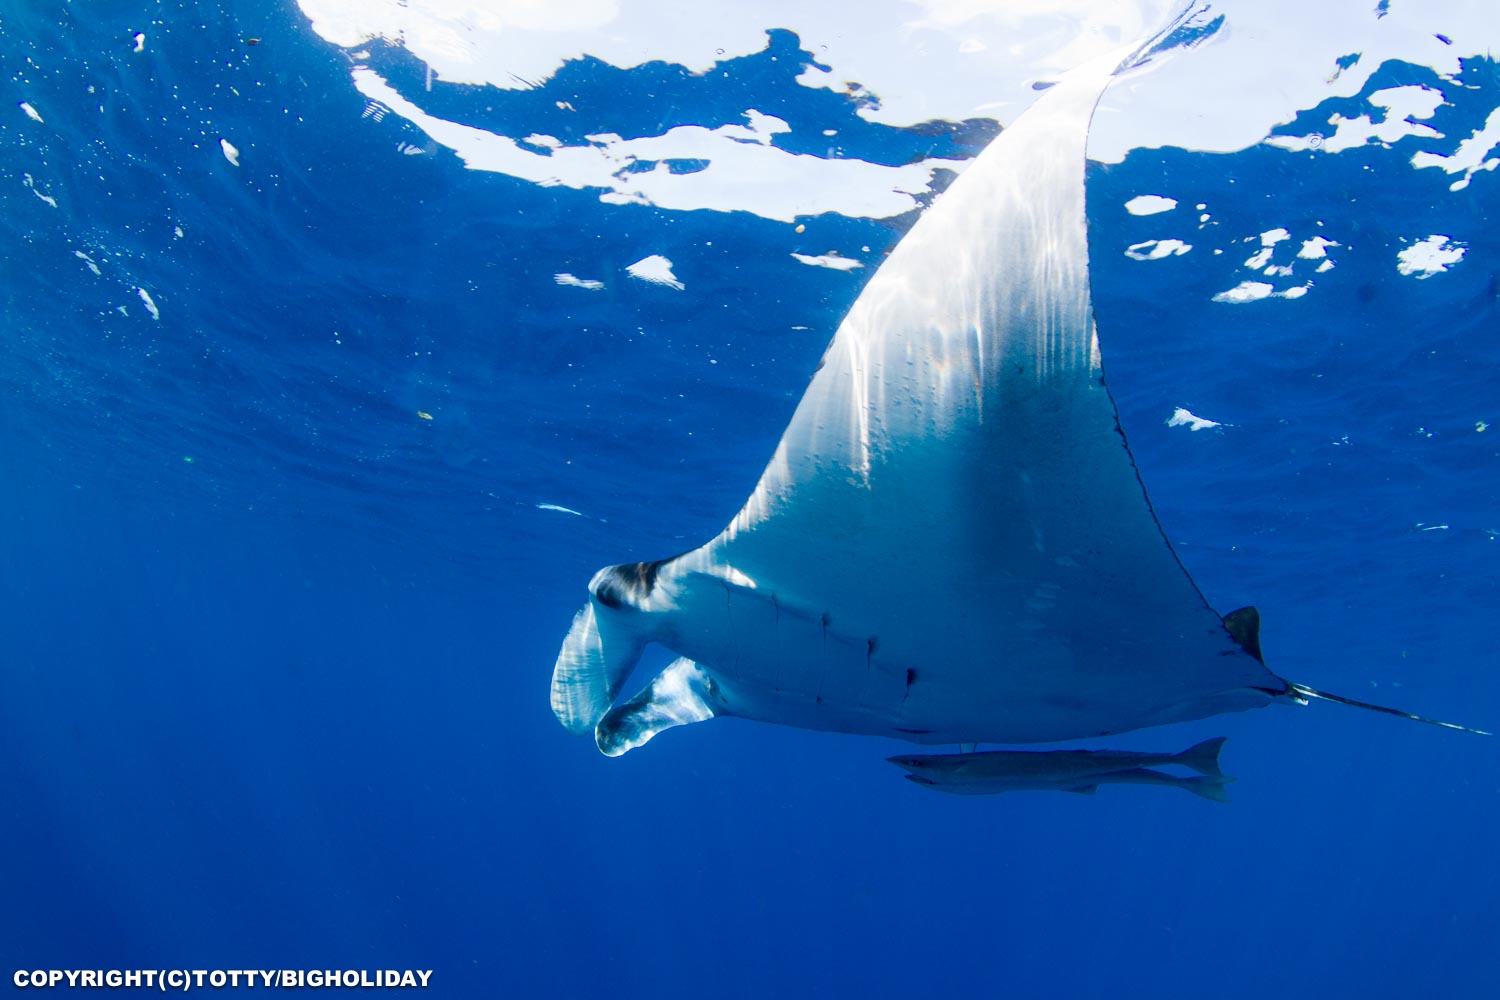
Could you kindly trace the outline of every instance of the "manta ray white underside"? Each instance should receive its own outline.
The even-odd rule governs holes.
[[[1234,637],[1181,567],[1154,517],[1104,383],[1090,300],[1084,194],[1085,144],[1092,111],[1119,56],[1070,73],[992,143],[910,231],[867,285],[838,331],[756,489],[738,516],[711,542],[673,559],[608,567],[596,575],[555,665],[551,706],[566,728],[595,732],[600,750],[617,755],[673,725],[727,715],[816,729],[895,736],[921,743],[1025,743],[1095,736],[1255,707],[1290,692],[1289,684],[1261,665],[1248,615]],[[613,704],[643,648],[653,641],[681,655],[635,697]]]
[[[1090,298],[1085,209],[1085,144],[1094,107],[1120,61],[1118,54],[1070,72],[995,140],[921,218],[866,286],[839,329],[749,501],[717,538],[674,559],[611,566],[597,573],[555,664],[551,697],[554,713],[573,732],[593,731],[604,754],[621,754],[668,728],[721,715],[823,730],[892,736],[920,743],[1029,743],[1097,736],[1317,695],[1262,665],[1253,608],[1222,617],[1210,607],[1178,561],[1156,520],[1105,387]],[[657,642],[680,656],[632,698],[615,703],[644,646]]]

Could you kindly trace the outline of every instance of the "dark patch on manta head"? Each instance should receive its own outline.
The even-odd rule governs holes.
[[[672,560],[658,560],[647,562],[628,563],[611,567],[601,573],[593,591],[594,597],[605,607],[616,609],[628,604],[638,605],[647,598],[655,587],[661,567]]]

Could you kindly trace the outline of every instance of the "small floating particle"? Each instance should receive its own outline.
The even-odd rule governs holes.
[[[159,310],[150,294],[143,288],[138,287],[137,290],[139,296],[153,319],[159,321],[160,317]]]
[[[252,46],[260,44],[262,38],[256,37],[249,37],[245,40],[247,44]]]
[[[139,53],[144,51],[146,38],[145,34],[141,32],[137,32],[132,36],[134,44],[134,52]]]
[[[28,102],[23,101],[17,106],[22,110],[31,118],[41,124],[44,120],[42,117]]]
[[[417,415],[420,419],[428,421],[433,420],[433,416],[429,412],[418,410]]]
[[[1489,426],[1487,422],[1482,420],[1476,422],[1475,427],[1476,432],[1481,433],[1485,432]]]
[[[221,149],[226,159],[233,165],[237,167],[240,166],[239,159],[239,150],[225,138],[221,138],[220,143]]]
[[[184,463],[191,464],[195,462],[195,457],[188,455],[186,455],[181,458]]]
[[[794,252],[790,255],[800,262],[808,265],[827,268],[842,271],[849,271],[863,267],[862,263],[856,259],[843,257],[834,250],[820,256],[806,255]]]
[[[581,517],[585,516],[580,512],[564,506],[550,503],[538,503],[534,506],[540,510],[552,511],[559,512]]]
[[[1177,407],[1172,415],[1166,422],[1167,426],[1171,427],[1188,426],[1191,432],[1223,426],[1220,422],[1197,416],[1184,407]]]
[[[51,207],[56,208],[58,207],[56,199],[51,196],[44,193],[36,187],[35,181],[29,173],[23,174],[23,185],[29,189],[40,199],[46,203]]]
[[[590,290],[599,290],[605,287],[603,282],[595,279],[583,279],[567,272],[553,274],[555,283],[562,286],[570,286]]]

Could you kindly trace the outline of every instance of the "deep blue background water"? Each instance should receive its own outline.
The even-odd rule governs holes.
[[[1232,806],[1151,788],[954,800],[909,786],[882,759],[901,745],[723,721],[666,735],[644,751],[608,761],[555,725],[546,702],[550,664],[596,567],[675,552],[715,534],[748,493],[837,322],[867,276],[804,267],[786,254],[836,249],[874,264],[907,225],[809,218],[805,235],[751,216],[600,205],[596,192],[546,189],[395,147],[424,138],[394,117],[366,119],[344,55],[315,38],[295,10],[31,4],[1,22],[0,211],[5,332],[0,348],[0,843],[0,964],[15,967],[425,967],[443,995],[699,995],[1402,996],[1491,991],[1500,891],[1492,844],[1500,813],[1500,743],[1319,704],[1132,734],[1118,745],[1160,751],[1227,734]],[[1484,726],[1500,723],[1500,659],[1493,642],[1500,490],[1495,174],[1455,194],[1440,171],[1411,171],[1407,141],[1330,156],[1259,147],[1230,156],[1144,150],[1089,177],[1096,300],[1109,381],[1160,519],[1215,606],[1259,605],[1272,669],[1314,686]],[[796,88],[783,62],[797,41],[776,34],[766,55],[736,60],[734,91],[680,76],[661,123],[728,121],[750,103],[789,119],[854,123],[853,107]],[[1253,244],[1212,257],[1208,247],[1279,226],[1348,244],[1306,298],[1227,307],[1209,299],[1238,282]],[[985,133],[867,129],[848,140],[883,163],[971,149]],[[1495,64],[1473,61],[1433,125],[1464,136],[1500,101]],[[672,73],[580,64],[549,85],[614,94],[627,110]],[[1210,204],[1221,235],[1172,232],[1119,206],[1143,191]],[[1468,244],[1463,263],[1425,282],[1395,274],[1396,249],[1433,232]],[[543,127],[553,96],[481,94],[436,86],[433,105],[456,115],[482,98]],[[622,268],[652,252],[671,256],[683,293],[628,280]],[[1165,234],[1202,244],[1188,255],[1143,264],[1119,251]],[[1232,426],[1196,434],[1163,423],[1179,404]],[[1366,88],[1433,81],[1426,70],[1392,63]],[[554,285],[558,270],[607,280],[602,293]],[[398,86],[419,79],[395,49],[380,55]],[[241,148],[238,170],[219,153],[220,135]],[[135,287],[151,292],[162,318],[148,317]]]

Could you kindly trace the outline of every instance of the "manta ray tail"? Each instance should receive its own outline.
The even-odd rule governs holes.
[[[1495,735],[1488,731],[1425,717],[1393,708],[1374,704],[1316,690],[1301,684],[1287,681],[1286,696],[1305,706],[1310,699],[1325,700],[1392,715],[1440,727],[1483,735]],[[1236,643],[1257,660],[1264,662],[1259,635],[1260,617],[1256,607],[1244,607],[1223,616],[1224,626]],[[1187,753],[1197,749],[1192,747]]]
[[[682,657],[675,660],[638,694],[605,714],[596,727],[596,742],[601,752],[608,756],[618,756],[645,743],[665,729],[713,718],[716,714],[717,695],[715,681],[692,660]]]
[[[1440,727],[1482,735],[1493,736],[1493,732],[1425,717],[1393,708],[1374,704],[1316,690],[1301,684],[1290,683],[1291,697],[1305,705],[1311,699],[1327,700],[1359,708],[1388,714]]]
[[[1225,742],[1224,736],[1206,740],[1175,755],[1172,762],[1196,771],[1201,775],[1214,778],[1224,778],[1219,762],[1219,755]]]

